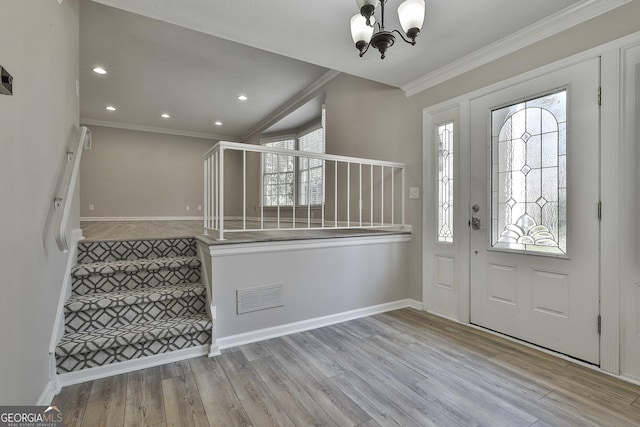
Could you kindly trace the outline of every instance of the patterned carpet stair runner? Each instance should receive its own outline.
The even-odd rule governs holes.
[[[72,270],[72,294],[65,305],[65,333],[56,349],[57,373],[71,372],[207,344],[211,342],[211,330],[212,324],[206,309],[207,300],[205,287],[200,282],[200,262],[196,255],[196,239],[187,238],[149,240],[84,242],[78,244],[78,263]]]

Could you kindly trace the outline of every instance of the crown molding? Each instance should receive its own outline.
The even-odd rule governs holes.
[[[329,70],[312,83],[307,87],[270,114],[239,139],[243,142],[255,135],[267,129],[303,105],[317,95],[324,87],[328,83],[336,77],[341,74],[339,71]]]
[[[448,64],[401,87],[407,97],[411,96],[507,55],[605,13],[632,1],[633,0],[583,0],[502,39]]]
[[[474,99],[527,81],[544,74],[548,74],[596,57],[602,56],[613,50],[623,49],[624,50],[636,46],[640,43],[640,31],[636,32],[623,37],[589,49],[572,55],[506,79],[455,97],[445,101],[427,107],[423,109],[424,114],[432,115],[448,109],[455,108],[460,104]]]
[[[165,128],[124,123],[89,119],[80,117],[80,123],[84,125],[90,125],[137,131],[156,133],[188,137],[217,140],[223,140],[233,142],[239,142],[238,138],[226,135],[222,135],[196,132],[170,129]]]

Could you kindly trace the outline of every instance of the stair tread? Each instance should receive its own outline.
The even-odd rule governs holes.
[[[150,259],[124,260],[78,264],[71,269],[71,276],[77,278],[98,274],[107,275],[118,273],[126,273],[133,274],[141,270],[154,271],[164,269],[178,269],[182,267],[198,268],[200,265],[200,260],[195,256],[182,256],[178,257],[160,258]]]
[[[185,317],[177,317],[136,324],[98,329],[87,332],[78,332],[63,335],[56,349],[56,355],[65,356],[96,351],[107,348],[118,347],[141,342],[150,341],[207,330],[212,327],[212,322],[206,313]]]
[[[102,261],[128,260],[141,259],[148,259],[181,256],[192,256],[196,255],[196,245],[194,237],[182,238],[171,237],[171,238],[138,239],[83,241],[78,243],[78,264]]]
[[[78,244],[77,264],[71,269],[72,295],[66,302],[64,309],[66,330],[55,350],[59,372],[70,372],[206,344],[211,341],[213,323],[207,311],[206,287],[200,282],[201,262],[198,256],[195,238],[172,238],[165,239],[82,242]]]
[[[203,295],[206,291],[205,287],[200,283],[185,283],[182,284],[122,291],[106,292],[102,292],[80,295],[74,295],[69,298],[65,305],[65,312],[68,313],[86,310],[101,309],[112,307],[139,304],[193,296]]]

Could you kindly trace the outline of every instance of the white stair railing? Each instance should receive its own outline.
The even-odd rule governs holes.
[[[58,248],[65,253],[69,251],[69,239],[67,234],[69,218],[79,172],[79,168],[83,147],[91,141],[91,134],[89,129],[83,126],[75,132],[71,139],[69,144],[57,189],[53,201],[53,214],[56,233],[55,237]]]
[[[204,155],[204,234],[208,235],[210,231],[217,233],[217,240],[224,240],[225,232],[262,231],[270,229],[287,230],[375,228],[405,228],[405,164],[401,163],[269,147],[259,145],[220,141]],[[302,159],[322,159],[323,177],[322,204],[314,207],[309,204],[297,204],[296,186],[298,178],[294,178],[293,205],[281,206],[278,197],[278,206],[264,207],[263,182],[264,175],[259,171],[259,182],[247,182],[247,153],[258,153],[258,164],[262,164],[262,155],[271,154],[295,158],[295,165]],[[258,200],[252,200],[259,208],[259,217],[251,218],[247,216],[247,185],[257,186],[260,190],[250,194],[260,194]],[[225,195],[229,196],[231,191],[242,197],[242,207],[229,214],[225,205]],[[236,157],[232,164],[225,166],[225,152],[240,152],[241,161]],[[325,197],[333,202],[333,208],[327,214]],[[312,218],[312,211],[321,209],[320,219]],[[333,185],[327,186],[327,175],[333,176]],[[280,215],[289,211],[291,216],[285,219]],[[265,216],[265,210],[273,211],[273,216]],[[306,213],[296,218],[299,209]],[[368,199],[368,210],[363,204]],[[292,173],[298,174],[297,165]],[[340,168],[344,173],[338,174]]]

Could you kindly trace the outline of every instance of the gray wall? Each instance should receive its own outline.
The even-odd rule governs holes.
[[[84,152],[80,170],[81,192],[81,217],[163,217],[202,216],[203,212],[197,210],[198,205],[203,206],[203,154],[215,144],[213,140],[88,125],[92,132],[92,149]],[[89,211],[89,203],[94,205],[95,211]],[[190,211],[186,210],[186,205],[190,205]]]
[[[422,113],[423,109],[454,97],[506,79],[616,39],[640,30],[640,1],[633,1],[612,11],[469,72],[408,98],[401,90],[347,75],[341,75],[329,83],[326,88],[327,153],[337,154],[402,162],[408,164],[406,188],[416,186],[421,188],[420,200],[410,200],[405,193],[407,223],[413,224],[414,236],[409,253],[408,297],[422,301],[422,198],[424,190],[422,186]]]
[[[270,251],[261,253],[213,255],[209,272],[212,282],[213,303],[217,310],[217,319],[215,323],[216,338],[223,338],[267,328],[274,327],[397,301],[407,298],[408,262],[407,252],[410,244],[402,242],[344,246],[347,239],[338,239],[340,246],[325,248],[301,248],[298,241],[290,241],[282,245],[275,244]],[[283,284],[284,306],[238,315],[236,311],[236,290],[270,285]],[[223,252],[224,248],[214,247]]]
[[[505,79],[636,31],[640,30],[640,1],[634,1],[599,17],[568,30],[408,98],[398,89],[348,75],[340,75],[326,86],[327,128],[327,153],[405,162],[408,166],[406,188],[416,186],[421,188],[421,199],[411,201],[405,193],[407,222],[414,226],[414,236],[410,251],[407,297],[422,300],[422,294],[422,177],[422,109],[468,92]],[[239,156],[227,153],[226,175],[227,187],[225,203],[228,215],[241,215],[241,162]],[[248,173],[247,196],[247,213],[250,217],[259,215],[259,156],[249,154],[247,160]],[[327,212],[331,213],[332,196],[327,192]],[[259,134],[244,142],[259,143]],[[83,195],[87,193],[86,183],[83,175]],[[83,216],[88,201],[83,196]],[[183,209],[177,216],[186,214]]]
[[[349,75],[341,74],[325,86],[326,126],[326,152],[332,154],[407,163],[405,200],[406,206],[406,222],[414,227],[414,237],[407,252],[409,272],[406,276],[407,283],[401,285],[407,293],[402,297],[421,300],[421,201],[408,199],[408,187],[421,186],[422,178],[421,153],[421,123],[415,120],[421,113],[414,110],[411,102],[400,89]],[[247,195],[249,208],[248,215],[259,215],[259,176],[260,170],[259,155],[248,156],[248,184]],[[334,194],[333,165],[327,164],[326,217],[332,220],[334,209]],[[357,219],[357,181],[356,168],[352,168],[352,190],[351,219]],[[339,188],[339,220],[346,220],[346,210],[343,198],[345,188]],[[367,200],[368,184],[364,181],[364,209],[368,218]],[[339,185],[346,174],[346,170],[343,166],[339,171]],[[254,135],[247,143],[259,144],[259,135]],[[389,179],[386,178],[386,195],[390,194]],[[373,219],[380,220],[377,207]],[[396,213],[396,222],[401,218],[399,209]],[[229,191],[234,194],[242,190]],[[374,181],[379,181],[377,174]],[[399,201],[400,195],[395,193]],[[302,214],[306,219],[306,211]]]
[[[2,294],[0,301],[0,405],[15,404],[35,404],[49,381],[48,349],[68,255],[59,252],[55,244],[52,230],[46,226],[56,184],[72,128],[77,125],[79,111],[75,85],[78,77],[79,34],[79,13],[77,0],[68,0],[59,5],[56,1],[23,1],[1,0],[0,8],[0,62],[15,78],[13,96],[0,96],[0,233],[2,240],[0,251],[0,278]],[[78,216],[75,212],[72,227],[78,228]]]
[[[422,156],[420,122],[415,129],[415,112],[411,110],[411,103],[400,89],[395,88],[367,80],[343,74],[330,82],[326,88],[326,153],[407,163],[405,196],[406,222],[413,226],[413,238],[408,251],[407,298],[421,300],[421,200],[409,199],[407,190],[411,187],[421,187],[422,179]],[[333,201],[327,197],[328,211],[333,208]],[[353,202],[351,207],[358,207],[357,202]],[[331,180],[328,187],[333,185]]]
[[[420,112],[424,108],[523,73],[536,68],[603,44],[640,30],[640,1],[634,0],[607,13],[548,38],[440,84],[434,87],[415,95],[410,98],[414,105]],[[421,121],[421,113],[417,118]]]

